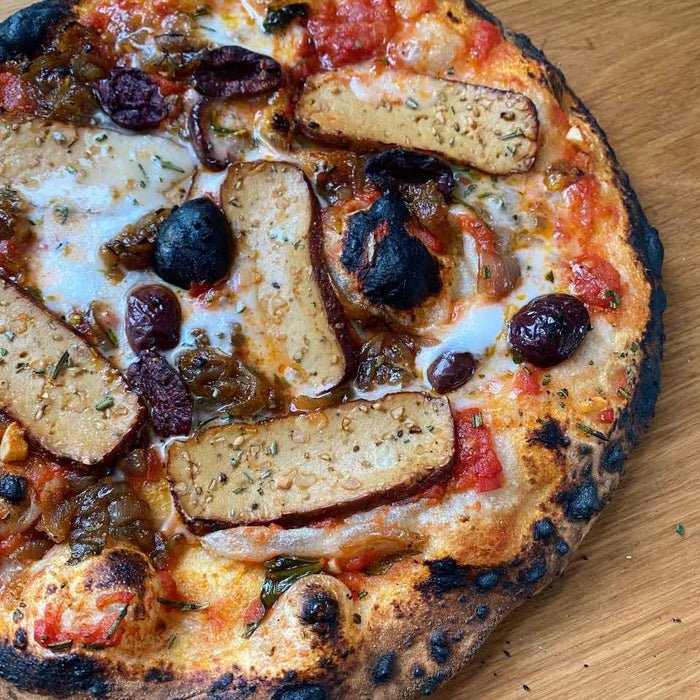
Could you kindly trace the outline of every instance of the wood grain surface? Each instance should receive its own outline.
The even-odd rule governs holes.
[[[700,153],[700,0],[485,0],[487,7],[516,31],[526,32],[559,68],[607,132],[652,224],[658,228],[666,248],[665,285],[669,301],[662,393],[650,432],[629,463],[622,486],[575,557],[562,579],[514,613],[492,636],[468,668],[435,696],[438,700],[585,699],[589,698],[700,700],[700,364],[700,178],[697,170]],[[27,3],[20,0],[0,0],[0,17]],[[678,534],[677,525],[685,527],[685,535]]]

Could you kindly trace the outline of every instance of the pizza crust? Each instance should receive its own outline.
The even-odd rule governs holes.
[[[659,390],[665,298],[661,285],[663,250],[657,231],[647,222],[628,178],[619,166],[602,130],[577,97],[568,89],[564,77],[524,35],[510,33],[478,3],[467,0],[467,8],[499,26],[524,55],[540,64],[542,76],[558,99],[587,123],[607,155],[613,181],[623,197],[627,218],[628,241],[636,254],[650,288],[648,317],[639,350],[639,380],[609,439],[575,437],[572,426],[560,425],[551,435],[565,435],[569,446],[550,440],[553,458],[566,461],[566,475],[538,516],[529,520],[522,551],[497,567],[464,567],[448,557],[415,565],[411,560],[399,565],[394,592],[377,602],[373,621],[361,630],[365,642],[310,666],[300,661],[292,668],[280,668],[276,674],[267,675],[226,668],[189,675],[171,667],[151,668],[144,664],[138,677],[125,676],[110,661],[77,655],[49,658],[13,648],[13,630],[7,630],[0,648],[0,676],[17,688],[7,690],[13,700],[34,698],[39,693],[80,698],[106,696],[120,700],[147,695],[155,700],[177,697],[197,697],[206,692],[215,697],[290,700],[324,700],[337,697],[414,697],[431,693],[465,665],[504,616],[558,576],[612,494],[623,473],[624,460],[641,437],[652,416]],[[338,632],[330,621],[346,618],[332,615],[310,635],[310,642],[324,648]]]

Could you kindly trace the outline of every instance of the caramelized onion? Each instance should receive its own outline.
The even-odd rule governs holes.
[[[520,270],[519,263],[514,257],[485,251],[479,253],[479,260],[478,291],[493,300],[499,300],[512,291],[520,276]]]

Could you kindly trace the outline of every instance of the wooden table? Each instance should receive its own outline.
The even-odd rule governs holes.
[[[438,700],[511,699],[515,698],[584,700],[588,698],[690,700],[700,699],[700,462],[700,352],[700,178],[695,168],[700,157],[700,0],[485,0],[488,7],[514,29],[525,32],[560,67],[606,131],[639,194],[650,221],[660,230],[666,247],[665,286],[669,298],[664,386],[652,430],[631,460],[622,487],[560,581],[511,616],[489,641],[466,671],[435,696]],[[0,0],[1,15],[26,3],[21,0]],[[685,535],[677,534],[677,525],[684,525]]]

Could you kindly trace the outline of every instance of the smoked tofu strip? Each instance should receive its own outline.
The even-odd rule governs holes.
[[[219,528],[275,522],[298,524],[333,515],[339,515],[411,495],[419,488],[448,477],[455,450],[453,419],[447,399],[418,393],[396,393],[375,402],[359,400],[313,413],[289,416],[257,424],[240,423],[211,428],[188,440],[173,443],[168,450],[168,475],[178,508],[193,530],[200,533]]]
[[[538,121],[535,106],[525,95],[482,86],[444,80],[424,75],[387,70],[374,74],[342,70],[316,75],[307,80],[296,109],[296,119],[303,133],[311,139],[349,145],[394,145],[408,149],[435,153],[459,164],[468,165],[494,175],[527,172],[533,166],[537,149]]]
[[[125,447],[143,421],[144,411],[135,394],[130,391],[120,373],[77,334],[11,283],[0,279],[0,410],[23,425],[29,439],[56,457],[70,459],[87,466],[102,462]]]
[[[272,381],[277,376],[286,378],[294,393],[311,396],[323,393],[341,383],[355,368],[355,349],[350,330],[334,291],[324,263],[318,205],[313,192],[302,171],[288,163],[254,162],[233,166],[221,190],[222,202],[236,238],[236,258],[233,277],[242,288],[253,283],[256,287],[255,307],[243,311],[247,358]]]

